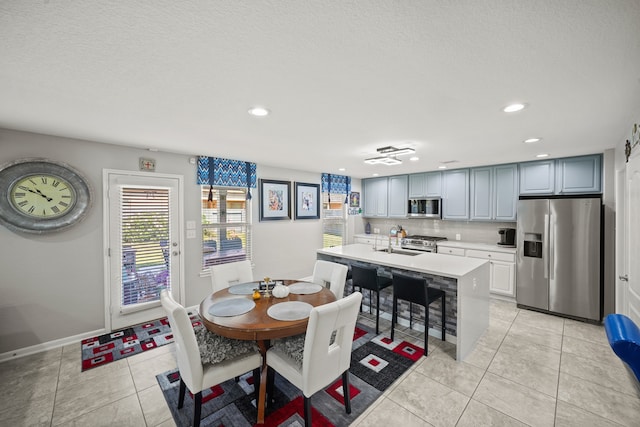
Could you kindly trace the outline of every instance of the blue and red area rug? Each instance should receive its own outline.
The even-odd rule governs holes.
[[[82,360],[82,371],[97,367],[130,356],[162,346],[174,341],[168,320],[165,316],[164,318],[130,327],[125,329],[83,340],[81,344]],[[189,313],[192,324],[196,326],[202,322],[196,313]]]
[[[416,361],[423,355],[423,349],[404,341],[392,341],[383,335],[375,336],[375,332],[364,326],[358,325],[354,337],[350,373],[351,414],[345,413],[341,378],[324,390],[313,395],[311,399],[313,426],[348,426],[359,416],[398,378]],[[203,392],[201,426],[252,426],[256,424],[257,413],[252,374],[247,372],[238,382],[230,380]],[[275,382],[275,402],[266,409],[265,426],[270,427],[299,426],[304,424],[303,398],[300,391],[276,373]],[[177,426],[184,427],[191,425],[193,417],[193,397],[187,392],[183,408],[178,410],[177,405],[179,386],[179,374],[177,369],[158,375],[157,379]]]

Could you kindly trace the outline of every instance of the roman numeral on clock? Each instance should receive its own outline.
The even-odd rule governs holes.
[[[56,206],[52,206],[51,209],[54,213],[59,213],[60,211],[58,207]]]

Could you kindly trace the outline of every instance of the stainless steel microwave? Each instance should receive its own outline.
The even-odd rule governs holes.
[[[422,198],[420,199],[409,199],[407,213],[408,217],[423,218],[442,218],[441,203],[441,198]]]

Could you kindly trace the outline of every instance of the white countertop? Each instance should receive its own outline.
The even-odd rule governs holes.
[[[448,247],[453,248],[472,249],[499,252],[514,254],[516,253],[516,248],[508,247],[501,246],[496,244],[492,244],[476,243],[460,241],[441,241],[437,242],[438,247]]]
[[[447,255],[426,252],[415,256],[374,251],[371,245],[365,244],[349,244],[351,245],[338,246],[330,248],[318,249],[319,254],[342,257],[355,260],[381,265],[442,276],[447,277],[458,278],[462,277],[489,261],[474,258],[460,257],[455,257]]]

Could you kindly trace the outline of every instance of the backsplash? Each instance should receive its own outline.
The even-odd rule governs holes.
[[[380,229],[380,235],[388,235],[391,228],[399,225],[407,231],[407,235],[424,235],[445,237],[449,240],[456,241],[456,234],[460,234],[460,241],[477,243],[494,244],[499,241],[498,229],[503,228],[516,228],[516,222],[489,222],[436,220],[430,219],[383,219],[363,218],[363,229],[368,221],[371,226],[371,231],[373,234],[375,228]]]

